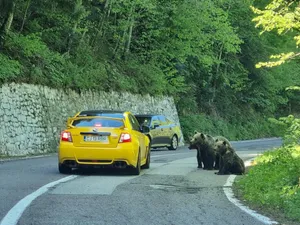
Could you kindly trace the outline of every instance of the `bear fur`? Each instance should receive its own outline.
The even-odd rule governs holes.
[[[219,172],[215,173],[219,175],[232,174],[241,175],[245,173],[245,166],[243,160],[238,156],[233,148],[225,141],[217,141],[215,144],[215,148],[218,153],[220,156],[220,167]]]
[[[189,147],[188,147],[190,150],[195,149],[197,150],[197,155],[196,155],[198,166],[197,168],[202,168],[202,165],[203,161],[201,155],[200,147],[195,141],[191,141],[194,139],[192,138],[191,137],[190,142]]]
[[[202,168],[202,162],[203,164],[203,169],[207,169],[211,170],[213,168],[218,170],[220,167],[220,157],[218,151],[217,151],[215,146],[215,142],[220,141],[224,141],[230,146],[231,146],[230,142],[224,137],[223,136],[219,136],[213,137],[209,135],[195,131],[194,135],[190,140],[190,144],[188,148],[191,149],[196,149],[197,151],[197,156],[196,156],[198,164],[198,168]],[[211,166],[212,163],[214,166]]]
[[[195,135],[191,138],[190,142],[189,149],[197,149],[197,156],[198,168],[202,168],[202,162],[203,164],[203,169],[212,170],[214,169],[214,165],[216,154],[214,148],[215,140],[212,136],[202,133],[195,131]]]
[[[214,139],[215,139],[215,143],[214,148],[216,156],[215,157],[215,164],[214,169],[219,170],[220,168],[220,161],[221,163],[220,157],[221,159],[219,152],[217,151],[216,144],[219,141],[225,141],[228,146],[232,147],[228,139],[222,136],[215,136]]]

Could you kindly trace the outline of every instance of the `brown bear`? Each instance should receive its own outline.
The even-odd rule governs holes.
[[[219,171],[214,174],[223,175],[228,174],[232,174],[241,175],[245,173],[245,166],[243,160],[238,156],[233,148],[225,141],[219,141],[215,143],[215,148],[218,153],[220,156],[220,167]]]
[[[190,150],[195,149],[197,150],[197,152],[196,159],[197,157],[198,168],[202,168],[202,163],[203,161],[201,155],[200,146],[196,143],[191,140],[193,140],[191,137],[190,142],[189,147],[188,147]]]
[[[216,145],[214,145],[214,148],[216,156],[214,169],[219,170],[220,166],[220,156],[216,148]],[[227,145],[231,147],[231,145],[228,139],[222,136],[215,136],[214,139],[215,139],[215,143],[217,143],[219,141],[225,141]]]
[[[189,149],[197,149],[197,156],[198,168],[202,168],[202,162],[203,164],[203,169],[211,170],[214,168],[215,156],[216,156],[214,148],[215,140],[212,136],[208,135],[195,131],[195,135],[191,138],[190,142]]]

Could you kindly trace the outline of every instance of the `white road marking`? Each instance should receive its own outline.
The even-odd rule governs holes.
[[[1,221],[0,225],[16,225],[21,216],[25,210],[31,203],[34,200],[41,195],[45,193],[51,188],[61,183],[69,181],[77,177],[76,175],[71,175],[73,176],[68,176],[53,182],[47,184],[43,186],[34,192],[28,195],[24,198],[22,199],[12,208],[10,210],[6,215]]]
[[[78,177],[77,175],[72,175],[50,183],[43,186],[34,192],[28,195],[17,203],[5,216],[1,221],[0,225],[16,225],[23,213],[33,200],[45,193],[51,188],[56,186],[59,184],[63,185],[57,187],[50,193],[57,194],[73,194],[61,191],[65,188],[61,186],[67,186],[71,185],[73,187],[64,189],[66,190],[71,190],[75,194],[79,194],[75,191],[73,191],[74,187],[79,184],[82,189],[83,185],[85,188],[80,190],[80,194],[99,194],[99,191],[94,189],[104,189],[100,192],[103,194],[111,194],[115,189],[119,185],[131,179],[138,177],[139,176],[126,176],[118,177],[118,181],[113,177],[84,177],[81,179],[72,181],[74,179]],[[189,158],[181,159],[166,163],[151,163],[151,170],[143,170],[141,174],[175,175],[185,175],[194,170],[194,156]],[[235,198],[231,189],[232,184],[236,176],[229,176],[226,183],[223,188],[225,194],[229,200],[231,202],[244,211],[257,219],[265,224],[276,224],[278,222],[272,221],[268,218],[258,214],[254,211],[244,206]],[[90,178],[99,180],[96,182],[88,182],[92,186],[84,186],[83,184],[86,184],[85,180]],[[186,153],[182,153],[163,155],[155,155],[150,158],[156,158],[171,155],[188,154]],[[68,181],[71,181],[70,183],[62,184]],[[83,182],[79,181],[83,179]]]
[[[234,195],[231,187],[236,177],[236,175],[230,175],[227,180],[223,187],[223,190],[226,196],[231,203],[232,201],[232,203],[243,211],[255,218],[261,222],[268,225],[277,224],[279,223],[275,221],[273,221],[269,218],[260,214],[246,206],[243,205]],[[252,160],[250,160],[245,162],[245,166],[249,166],[251,164]]]
[[[78,177],[77,175],[71,175],[45,185],[40,188],[22,199],[12,208],[10,210],[1,221],[0,225],[16,225],[18,222],[23,213],[26,209],[31,203],[34,200],[38,197],[47,192],[51,188],[57,185],[74,179]],[[156,168],[166,164],[164,163],[151,163],[151,168],[155,169]],[[131,178],[135,178],[137,176],[130,176]],[[107,193],[111,190],[107,189],[106,192]],[[142,171],[141,175],[145,173],[146,172]],[[126,179],[122,181],[126,183]],[[111,186],[110,188],[111,188],[115,186]],[[161,156],[156,156],[159,157]]]

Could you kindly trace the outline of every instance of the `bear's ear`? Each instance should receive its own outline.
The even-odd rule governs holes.
[[[227,145],[226,141],[223,141],[223,145],[227,146],[225,145]]]
[[[194,133],[195,134],[199,133],[199,132],[195,130]]]
[[[201,139],[202,137],[204,140],[205,137],[203,133],[201,133],[200,137],[201,135]]]
[[[218,142],[218,139],[216,139],[215,142]]]

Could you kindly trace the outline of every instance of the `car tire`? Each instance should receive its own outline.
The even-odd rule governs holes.
[[[72,168],[68,167],[67,166],[63,164],[59,164],[58,167],[60,173],[63,174],[71,174],[72,170]]]
[[[137,163],[136,167],[132,167],[131,170],[131,174],[134,175],[139,175],[141,170],[141,161],[140,156],[140,152],[139,150]]]
[[[149,169],[150,167],[150,159],[151,161],[150,154],[150,145],[149,147],[146,161],[146,164],[142,166],[142,169]]]
[[[176,135],[172,135],[174,136],[172,137],[170,147],[167,148],[170,150],[176,150],[178,146],[178,139]]]
[[[152,140],[150,136],[148,135],[147,135],[149,139],[149,148],[150,152],[151,150],[152,146],[151,148],[152,144]]]

